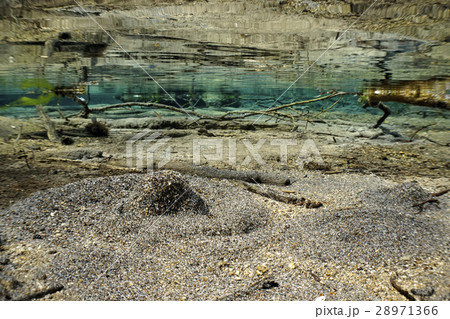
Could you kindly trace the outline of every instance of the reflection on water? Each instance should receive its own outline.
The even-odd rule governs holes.
[[[332,90],[351,92],[360,92],[374,81],[389,83],[401,80],[424,80],[449,74],[450,66],[447,59],[439,59],[430,54],[434,43],[381,33],[348,31],[343,37],[339,32],[324,31],[312,33],[318,37],[288,34],[279,39],[279,48],[274,44],[270,49],[260,44],[267,40],[267,33],[262,40],[255,35],[241,34],[242,41],[241,45],[192,40],[193,36],[188,39],[158,35],[118,34],[115,38],[116,43],[104,34],[88,33],[83,37],[92,41],[74,41],[70,32],[62,32],[54,40],[17,42],[0,45],[0,105],[6,105],[28,94],[38,94],[32,90],[20,88],[25,79],[45,79],[55,87],[71,86],[88,82],[97,84],[89,86],[89,103],[90,107],[123,102],[156,102],[184,108],[210,110],[224,110],[240,108],[262,109],[279,104],[308,99]],[[52,106],[60,105],[63,111],[75,112],[81,109],[71,98],[55,98],[47,105]],[[36,116],[29,108],[13,107],[1,110],[3,115],[14,116]],[[343,104],[345,110],[352,112],[361,112],[358,97],[348,97]],[[128,116],[130,112],[112,111],[109,116],[115,117]],[[439,88],[447,98],[449,86]],[[340,39],[326,52],[335,39]]]

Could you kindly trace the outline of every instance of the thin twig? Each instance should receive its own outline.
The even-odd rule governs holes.
[[[449,192],[450,190],[450,189],[444,189],[444,190],[434,193],[430,194],[430,196],[434,197],[438,197],[443,195]]]
[[[266,190],[264,190],[261,186],[257,187],[245,182],[241,182],[240,184],[247,190],[249,191],[268,198],[275,200],[279,202],[288,203],[286,204],[302,205],[306,202],[305,198],[295,196],[281,193],[275,191],[270,189]]]
[[[422,130],[427,128],[436,124],[437,123],[431,123],[433,124],[429,124],[418,129],[410,136],[411,141],[415,136],[416,134]]]
[[[321,111],[310,118],[307,120],[311,120],[317,117],[321,114],[326,112],[333,108],[333,107],[338,104],[337,103],[341,101],[342,97],[342,95],[341,95],[338,100],[334,102],[331,106],[323,110],[321,110]]]
[[[440,146],[449,146],[450,144],[450,143],[444,144],[437,142],[425,136],[422,136],[422,138],[427,140],[431,142]]]
[[[126,102],[128,103],[124,103],[102,106],[104,107],[99,107],[90,109],[91,113],[99,113],[110,109],[128,107],[137,106],[150,107],[154,107],[162,109],[166,109],[172,111],[186,114],[201,118],[209,118],[209,117],[193,111],[183,109],[169,105],[157,103],[132,102]]]
[[[413,207],[420,207],[427,203],[439,203],[439,200],[432,197],[438,197],[443,195],[449,192],[450,190],[450,189],[446,189],[435,193],[431,193],[429,198],[423,201],[413,205]]]
[[[304,115],[306,114],[294,109],[293,106],[315,102],[324,100],[339,96],[339,100],[335,102],[329,107],[314,115],[311,119],[316,117],[334,107],[341,99],[343,95],[353,94],[354,93],[342,92],[338,92],[323,96],[318,98],[290,103],[277,106],[263,111],[261,110],[241,110],[229,111],[219,115],[208,115],[165,104],[149,102],[150,103],[140,102],[129,102],[98,107],[89,109],[89,113],[100,113],[112,109],[136,106],[160,108],[179,113],[183,113],[201,119],[207,119],[219,121],[222,120],[233,120],[242,119],[254,116],[265,116],[277,120],[289,120],[294,127],[297,120],[301,119],[306,121],[310,120]],[[84,116],[87,114],[86,110],[80,115]],[[285,109],[291,112],[282,112]]]
[[[427,203],[439,203],[439,200],[438,200],[434,198],[430,198],[428,199],[427,199],[419,203],[412,205],[412,207],[420,207]]]

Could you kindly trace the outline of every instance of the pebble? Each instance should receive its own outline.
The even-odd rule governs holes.
[[[427,287],[418,289],[411,289],[411,293],[415,295],[423,297],[427,297],[431,296],[435,293],[435,289],[434,288],[430,286],[431,287]]]

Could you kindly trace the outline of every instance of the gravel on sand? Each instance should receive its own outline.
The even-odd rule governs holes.
[[[413,292],[432,291],[431,295],[418,294],[417,299],[446,300],[450,298],[448,276],[448,195],[442,197],[441,202],[414,206],[430,197],[416,182],[397,184],[374,176],[309,174],[288,187],[265,186],[260,187],[282,190],[324,203],[322,207],[310,209],[300,205],[283,204],[247,191],[233,181],[184,176],[171,170],[145,174],[133,174],[87,179],[35,194],[0,212],[3,221],[0,227],[0,299],[25,299],[41,291],[50,291],[38,296],[51,300],[313,300],[320,296],[330,300],[406,300],[390,285],[389,278],[395,274],[399,285]]]

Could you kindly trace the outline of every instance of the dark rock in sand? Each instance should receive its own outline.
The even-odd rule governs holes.
[[[411,292],[412,294],[423,297],[427,297],[431,296],[435,293],[435,289],[432,287],[431,286],[427,287],[418,289],[412,289]]]

